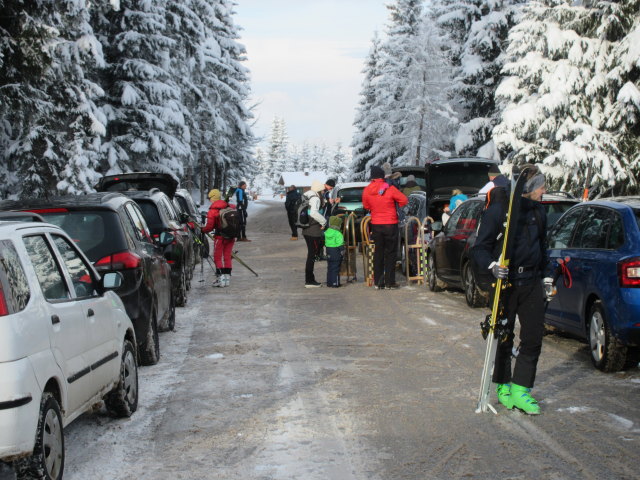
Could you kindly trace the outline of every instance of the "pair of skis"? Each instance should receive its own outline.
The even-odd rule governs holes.
[[[491,313],[481,325],[482,334],[487,341],[476,413],[491,411],[497,415],[496,409],[489,403],[490,389],[492,383],[491,379],[494,367],[498,342],[502,340],[507,333],[506,326],[507,322],[506,315],[501,297],[504,289],[508,287],[508,281],[498,278],[495,284]],[[509,267],[513,240],[520,213],[520,202],[526,181],[526,169],[521,172],[515,166],[512,172],[512,182],[506,221],[502,241],[501,254],[498,261],[501,266]]]

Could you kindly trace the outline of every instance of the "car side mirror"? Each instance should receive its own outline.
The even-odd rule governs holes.
[[[123,282],[123,278],[120,272],[111,272],[104,274],[101,280],[101,283],[103,290],[111,290],[119,288]]]
[[[165,247],[169,245],[175,240],[175,236],[171,233],[167,232],[161,232],[159,237],[157,241],[157,244],[162,247]]]

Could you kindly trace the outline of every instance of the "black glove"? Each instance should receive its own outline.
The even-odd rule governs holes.
[[[509,271],[508,267],[502,266],[496,262],[492,262],[492,263],[489,267],[493,275],[496,279],[507,279]]]

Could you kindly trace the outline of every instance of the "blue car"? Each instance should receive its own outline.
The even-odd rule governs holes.
[[[580,203],[568,210],[549,231],[549,257],[555,265],[559,259],[568,258],[567,267],[572,281],[569,289],[569,276],[561,276],[557,282],[557,294],[547,306],[545,323],[588,342],[594,366],[602,371],[611,372],[638,365],[640,347],[640,197],[625,197]]]

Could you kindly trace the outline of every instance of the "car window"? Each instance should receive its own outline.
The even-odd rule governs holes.
[[[466,209],[461,205],[460,207],[456,208],[444,227],[445,234],[449,234],[457,229],[457,225],[462,215]]]
[[[136,202],[142,211],[145,220],[152,234],[160,233],[163,229],[163,222],[161,218],[156,204],[151,201],[140,200]]]
[[[623,220],[621,215],[616,212],[615,211],[615,215],[612,217],[608,240],[607,248],[614,250],[619,248],[623,245],[624,241],[624,233]]]
[[[582,208],[577,208],[574,210],[569,212],[556,223],[549,233],[548,240],[549,248],[566,248],[569,246],[574,228],[584,209]]]
[[[565,212],[575,205],[575,202],[550,202],[546,203],[543,203],[547,216],[547,229],[554,225],[561,216]]]
[[[127,249],[127,244],[120,227],[120,221],[116,212],[108,210],[99,210],[91,211],[80,210],[76,211],[67,211],[51,213],[41,213],[46,221],[60,226],[79,247],[91,261],[95,262],[113,253]]]
[[[73,246],[64,237],[57,235],[52,235],[53,240],[64,262],[70,277],[77,297],[95,296],[97,293],[94,288],[94,283],[89,268]]]
[[[171,202],[166,198],[162,198],[161,200],[161,204],[164,211],[167,217],[168,218],[178,223],[178,219],[175,210],[171,204]]]
[[[134,224],[129,226],[134,228],[135,232],[135,237],[142,241],[149,243],[153,243],[152,237],[148,227],[144,219],[143,215],[138,208],[138,207],[131,203],[126,204],[126,209],[128,213],[130,221]]]
[[[70,299],[70,294],[62,273],[60,268],[56,261],[48,243],[43,236],[39,236],[24,237],[24,244],[34,269],[45,299],[50,301]]]
[[[25,308],[30,298],[30,290],[27,278],[24,269],[14,245],[12,241],[3,239],[0,243],[0,286],[6,305],[9,314],[17,313]]]
[[[618,214],[612,210],[607,208],[589,207],[579,221],[572,244],[572,248],[595,249],[603,249],[607,248],[607,241],[610,228]]]
[[[362,196],[364,187],[352,187],[348,188],[343,188],[338,191],[337,196],[341,198],[341,203],[357,203],[362,201]]]

